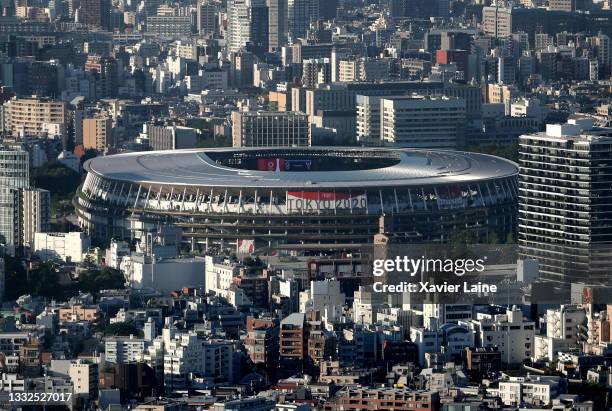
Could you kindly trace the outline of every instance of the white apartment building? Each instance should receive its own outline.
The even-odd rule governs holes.
[[[84,253],[86,253],[90,246],[90,239],[85,233],[79,232],[71,232],[69,233],[36,233],[34,236],[34,253],[44,260],[54,260],[59,259],[65,261],[70,261],[76,263],[82,262]]]
[[[228,290],[233,282],[233,278],[239,275],[241,266],[237,263],[233,263],[228,260],[224,260],[218,257],[206,256],[205,263],[205,292],[218,292],[218,290]]]
[[[563,391],[562,378],[554,376],[528,376],[526,377],[509,377],[507,381],[499,381],[499,395],[504,405],[513,405],[528,404],[536,406],[548,406]]]
[[[377,320],[377,312],[382,309],[384,305],[383,295],[380,293],[374,292],[371,286],[360,286],[358,290],[354,292],[353,309],[353,320],[357,323],[366,325],[375,323]]]
[[[133,254],[123,258],[120,267],[131,287],[141,289],[153,289],[161,292],[166,293],[185,287],[203,287],[205,280],[204,276],[205,268],[205,262],[203,258],[174,258],[160,259],[155,256],[151,256],[140,254]]]
[[[343,308],[346,300],[345,294],[340,291],[340,280],[327,280],[319,281],[311,281],[309,290],[300,293],[300,312],[306,313],[312,311],[319,311],[327,321],[332,321],[342,316]]]
[[[149,343],[144,339],[130,336],[128,337],[116,337],[105,339],[105,358],[107,362],[116,363],[125,363],[136,362],[145,350]]]
[[[548,337],[562,339],[570,343],[577,345],[578,343],[578,335],[580,331],[579,327],[586,326],[587,320],[585,309],[575,305],[561,305],[561,307],[557,309],[548,309],[544,317],[546,324],[546,334]]]
[[[465,99],[444,97],[434,97],[414,95],[410,96],[388,97],[381,99],[380,108],[380,137],[383,142],[396,147],[413,148],[424,148],[455,149],[461,141],[466,119],[466,104]]]
[[[478,314],[476,319],[469,322],[460,322],[475,331],[476,347],[497,347],[501,355],[501,359],[504,364],[520,364],[526,359],[532,357],[534,350],[535,328],[535,322],[524,319],[523,314],[518,308],[514,307],[511,309],[507,310],[506,314],[490,315],[486,314]]]
[[[453,357],[459,357],[466,348],[474,346],[474,334],[467,326],[448,323],[449,324],[438,325],[434,319],[429,327],[410,327],[410,339],[418,346],[419,364],[425,365],[425,358],[427,353],[444,353],[449,361]]]
[[[73,385],[74,394],[80,394],[88,396],[95,395],[97,394],[98,382],[98,365],[81,360],[77,360],[70,365],[69,371],[69,375],[72,381]]]
[[[356,119],[357,141],[366,141],[368,140],[375,141],[380,141],[380,102],[382,97],[378,96],[358,95],[356,97]]]
[[[190,373],[198,373],[204,377],[232,381],[233,377],[233,357],[234,347],[232,343],[228,341],[204,340],[194,333],[179,333],[175,328],[164,328],[162,336],[164,347],[164,363],[163,368],[165,388],[169,391],[186,388],[188,384],[188,377]]]

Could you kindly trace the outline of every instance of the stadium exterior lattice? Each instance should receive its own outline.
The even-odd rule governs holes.
[[[226,249],[248,251],[256,247],[277,247],[303,249],[328,247],[332,249],[348,245],[372,243],[374,235],[378,233],[380,216],[392,219],[395,235],[401,235],[406,242],[445,242],[454,232],[472,230],[480,235],[487,235],[492,229],[499,233],[509,232],[516,224],[517,166],[512,162],[488,155],[452,151],[400,150],[381,148],[314,148],[243,148],[203,149],[130,153],[94,158],[85,164],[87,176],[75,199],[80,224],[92,237],[103,240],[113,237],[130,238],[167,223],[182,229],[184,246],[199,250]]]

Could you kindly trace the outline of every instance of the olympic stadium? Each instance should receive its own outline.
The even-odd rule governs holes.
[[[455,232],[468,229],[484,236],[491,230],[501,233],[510,232],[516,223],[517,167],[513,162],[488,155],[453,151],[313,147],[309,148],[220,148],[128,153],[95,158],[85,163],[87,176],[75,199],[80,224],[95,239],[104,240],[112,237],[131,238],[164,224],[182,228],[184,247],[193,250],[227,249],[245,252],[262,247],[309,250],[326,248],[339,249],[352,245],[372,243],[382,216],[393,224],[393,233],[405,242],[421,243],[446,241]]]

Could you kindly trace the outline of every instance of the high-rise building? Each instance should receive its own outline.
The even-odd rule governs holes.
[[[269,23],[268,13],[268,9],[264,0],[230,0],[228,3],[228,49],[233,52],[237,52],[243,49],[247,49],[258,55],[268,50]]]
[[[6,280],[5,263],[4,259],[0,257],[0,302],[4,301],[6,285]]]
[[[318,1],[314,0],[288,0],[287,5],[287,15],[289,39],[290,44],[296,43],[299,38],[305,38],[310,24],[311,20],[318,18],[318,7],[314,7],[313,5],[318,5]]]
[[[33,247],[36,233],[42,233],[50,231],[50,193],[48,190],[33,188],[22,188],[13,191],[14,211],[14,218],[18,225],[18,229],[15,234],[14,245]]]
[[[36,98],[27,98],[14,99],[5,103],[5,129],[10,132],[13,136],[46,136],[49,125],[60,125],[64,126],[67,122],[67,112],[65,102]]]
[[[85,65],[85,70],[93,75],[95,87],[95,94],[97,98],[113,97],[116,95],[118,86],[118,71],[117,62],[114,58],[108,57],[103,57],[95,55],[92,55],[87,58]]]
[[[0,241],[12,246],[16,235],[19,231],[19,224],[15,219],[14,198],[14,192],[12,191],[29,187],[29,154],[25,151],[2,149],[0,151]]]
[[[412,95],[413,96],[386,97],[381,100],[380,134],[382,142],[399,147],[420,148],[447,148],[452,149],[461,144],[466,118],[466,104],[464,99],[443,97],[428,97]]]
[[[85,149],[92,149],[100,151],[104,150],[113,143],[112,121],[109,117],[102,117],[88,118],[83,120],[83,145]]]
[[[111,4],[110,0],[81,0],[79,14],[80,22],[86,25],[93,27],[107,30],[110,29],[110,14]]]
[[[266,3],[268,10],[268,51],[272,52],[280,50],[283,46],[287,44],[288,21],[287,18],[287,2],[284,0],[267,0]]]
[[[609,278],[610,249],[612,245],[612,210],[609,206],[612,180],[612,129],[593,127],[590,120],[582,119],[559,125],[547,125],[546,132],[521,136],[519,143],[519,249],[522,257],[538,260],[541,279],[562,285],[574,281],[596,284]]]
[[[300,112],[267,112],[255,111],[253,112],[232,112],[232,134],[234,147],[280,147],[303,146],[310,146],[310,136],[307,115]]]
[[[199,35],[209,36],[214,34],[216,30],[217,22],[217,18],[218,12],[217,7],[213,4],[205,0],[198,2],[197,15],[197,27]]]
[[[496,6],[490,6],[484,7],[482,13],[482,30],[488,35],[497,38],[508,38],[512,33],[512,9]]]

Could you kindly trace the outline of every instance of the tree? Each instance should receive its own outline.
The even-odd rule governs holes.
[[[105,267],[100,270],[90,269],[82,273],[79,277],[79,288],[83,291],[97,295],[102,289],[123,289],[124,287],[125,279],[122,272],[119,270],[108,267]]]
[[[73,170],[58,162],[50,162],[41,167],[33,168],[31,174],[31,181],[33,186],[48,190],[61,198],[66,198],[71,197],[78,187],[81,181],[79,174]]]
[[[114,323],[109,325],[104,328],[104,336],[126,336],[133,335],[137,336],[141,335],[141,331],[133,325],[129,323],[123,322]]]
[[[82,166],[87,160],[97,157],[98,153],[95,149],[87,149],[84,154],[82,157],[81,155],[80,162]]]
[[[59,274],[55,265],[49,262],[44,263],[29,271],[24,266],[20,260],[6,255],[5,260],[6,290],[6,296],[8,300],[13,300],[24,294],[30,294],[56,300],[64,300],[66,296],[66,291],[70,289],[60,286],[59,281]]]

